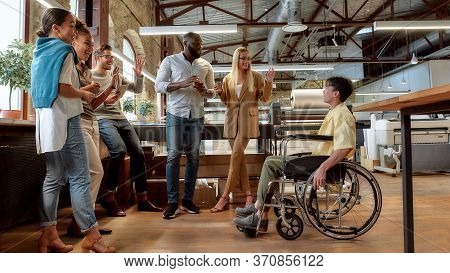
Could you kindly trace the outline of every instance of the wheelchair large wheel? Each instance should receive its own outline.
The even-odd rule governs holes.
[[[302,234],[303,230],[303,221],[298,215],[294,214],[289,216],[289,218],[287,218],[287,222],[289,223],[290,227],[286,226],[281,217],[279,218],[278,219],[276,225],[277,231],[281,237],[287,240],[294,240],[296,239]]]
[[[376,180],[371,173],[362,167],[352,162],[341,162],[327,172],[327,181],[325,186],[317,190],[312,188],[312,184],[313,174],[307,181],[306,188],[303,192],[302,200],[305,208],[307,218],[316,229],[325,235],[337,239],[351,239],[360,236],[370,230],[376,222],[381,212],[382,202],[382,197],[380,188]]]
[[[296,209],[294,208],[286,208],[285,211],[285,217],[288,218],[289,218],[296,213]],[[284,198],[283,204],[284,202],[285,206],[295,207],[296,205],[294,201],[292,199],[288,198]],[[274,212],[277,217],[277,218],[281,216],[281,208],[275,207],[274,208]]]

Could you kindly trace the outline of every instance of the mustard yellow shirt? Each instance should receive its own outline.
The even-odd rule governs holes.
[[[352,151],[347,155],[347,159],[348,158],[352,157],[355,151],[356,141],[356,119],[344,103],[341,103],[333,109],[329,111],[324,120],[319,130],[318,135],[326,135],[333,136],[333,141],[325,142],[321,142],[318,146],[313,153],[313,155],[330,155],[336,150],[352,148]]]

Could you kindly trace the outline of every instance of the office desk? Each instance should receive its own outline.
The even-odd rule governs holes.
[[[401,138],[403,147],[402,160],[402,180],[403,202],[404,247],[405,252],[414,252],[414,231],[413,208],[412,164],[411,139],[411,114],[435,114],[450,113],[450,84],[441,86],[384,100],[366,104],[353,108],[353,112],[363,111],[363,112],[399,110],[401,114]]]

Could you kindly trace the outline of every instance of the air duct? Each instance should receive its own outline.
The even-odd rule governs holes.
[[[301,4],[300,0],[280,0],[279,5],[276,16],[276,18],[274,18],[274,22],[284,22],[288,21],[288,25],[283,27],[289,29],[293,29],[296,25],[298,30],[299,25],[305,26],[301,22],[301,15],[300,8]],[[269,33],[267,41],[266,53],[263,59],[264,62],[276,62],[278,55],[277,51],[281,46],[285,33],[281,28],[273,28]]]
[[[307,26],[302,23],[301,16],[301,5],[300,1],[287,1],[288,17],[288,24],[282,27],[282,31],[291,33],[295,32],[301,32],[307,29]]]

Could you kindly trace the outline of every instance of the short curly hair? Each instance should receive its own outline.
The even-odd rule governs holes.
[[[103,44],[98,48],[96,49],[94,53],[96,57],[98,57],[102,55],[104,50],[108,50],[112,51],[112,47],[108,44]]]

